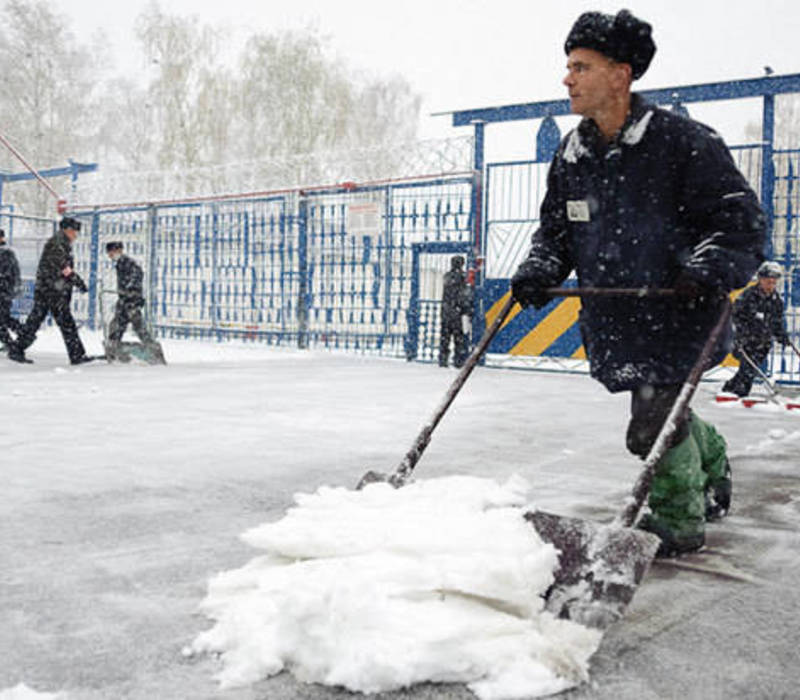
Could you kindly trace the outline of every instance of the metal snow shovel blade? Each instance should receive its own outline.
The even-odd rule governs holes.
[[[764,372],[744,350],[743,348],[739,348],[739,351],[744,359],[759,376],[769,391],[768,399],[773,403],[780,406],[782,405],[777,397],[780,393],[776,385],[772,383]]]
[[[387,482],[398,488],[406,483],[428,444],[434,430],[499,330],[509,316],[516,302],[512,295],[506,302],[492,323],[486,330],[478,343],[464,364],[428,423],[423,428],[412,446],[394,473],[390,475],[375,471],[370,471],[363,475],[356,488],[360,490],[369,483],[380,482]],[[546,293],[552,297],[583,297],[596,296],[633,297],[674,296],[674,289],[645,288],[597,288],[583,287],[563,288],[546,288]]]
[[[123,362],[128,362],[133,357],[149,365],[165,365],[166,361],[160,344],[156,342],[149,344],[138,342],[120,342],[117,346],[116,353]]]
[[[783,406],[778,397],[782,397],[786,399],[794,399],[798,393],[797,389],[782,386],[775,382],[771,381],[766,374],[741,347],[739,351],[744,359],[753,369],[761,379],[769,391],[768,399],[777,405]],[[786,404],[786,408],[794,408],[795,404]],[[790,346],[796,350],[790,341]],[[800,358],[800,353],[797,354]]]
[[[559,569],[555,573],[555,580],[547,595],[546,608],[558,617],[571,619],[588,626],[603,630],[622,616],[652,561],[659,546],[659,539],[656,535],[632,528],[649,493],[656,465],[668,449],[681,417],[686,410],[716,345],[731,315],[731,306],[726,297],[724,309],[705,344],[644,463],[642,470],[624,507],[611,524],[605,525],[585,520],[537,511],[525,515],[543,539],[560,550]]]

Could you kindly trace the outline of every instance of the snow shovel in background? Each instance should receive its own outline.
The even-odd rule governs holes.
[[[105,295],[121,297],[118,291],[103,289],[101,285],[99,296],[100,316],[103,329],[103,346],[106,358],[110,363],[116,361],[128,364],[133,357],[149,365],[167,365],[161,344],[154,340],[152,343],[132,342],[117,342],[112,349],[109,334],[109,324],[105,322],[103,299]],[[145,323],[152,337],[152,328],[149,322],[149,318],[145,315]]]
[[[775,404],[782,406],[781,402],[777,398],[780,392],[763,371],[744,350],[742,347],[738,351],[744,359],[759,376],[769,391],[768,399]]]
[[[705,368],[731,315],[731,304],[726,297],[724,308],[678,396],[648,455],[630,496],[612,523],[603,525],[590,521],[537,511],[526,513],[525,517],[535,528],[542,539],[553,544],[560,551],[559,568],[555,573],[555,580],[546,597],[546,609],[558,617],[571,619],[588,626],[603,630],[622,616],[652,561],[659,545],[659,539],[656,535],[632,528],[649,493],[657,464],[668,449],[681,417],[687,409]]]
[[[428,423],[423,428],[412,446],[394,473],[390,475],[374,471],[366,472],[355,487],[359,490],[370,483],[387,482],[399,488],[408,480],[429,442],[434,430],[499,330],[509,316],[516,301],[511,295],[486,331],[464,364]],[[666,297],[674,295],[674,290],[653,288],[600,288],[586,287],[562,288],[546,288],[546,293],[552,297],[597,297],[601,296],[624,297]]]

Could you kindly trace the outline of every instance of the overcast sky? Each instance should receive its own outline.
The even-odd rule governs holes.
[[[623,3],[594,2],[582,0],[206,0],[161,0],[160,7],[167,12],[200,17],[201,21],[230,28],[239,38],[254,30],[301,27],[313,22],[330,39],[332,48],[353,69],[380,75],[401,73],[423,97],[421,137],[456,135],[466,132],[452,129],[448,117],[428,117],[432,112],[561,98],[565,98],[563,41],[571,25],[582,11],[596,9],[613,13],[624,7],[651,23],[658,50],[649,71],[635,86],[646,89],[762,76],[767,64],[778,74],[800,73],[800,2],[793,0],[633,0]],[[105,0],[50,0],[53,6],[72,19],[72,29],[85,41],[97,28],[103,28],[114,46],[116,66],[133,72],[143,67],[133,35],[134,18],[148,6],[149,0],[132,0],[110,4]],[[744,124],[760,115],[760,106],[752,100],[748,106],[733,111],[727,106],[691,107],[692,115],[718,128],[729,142],[741,142]],[[501,158],[514,157],[513,150],[528,142],[530,127],[517,126],[500,139],[500,127],[491,127],[487,133],[489,145]]]

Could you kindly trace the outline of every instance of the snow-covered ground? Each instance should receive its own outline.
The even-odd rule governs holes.
[[[222,604],[208,582],[237,582],[241,570],[262,574],[275,527],[293,505],[295,493],[312,493],[322,486],[352,488],[366,469],[392,470],[401,459],[456,374],[453,370],[393,360],[252,346],[165,342],[169,367],[97,364],[69,367],[60,337],[50,328],[29,351],[35,365],[19,366],[0,357],[0,698],[95,700],[114,698],[226,698],[342,698],[351,694],[339,688],[300,682],[289,672],[226,689],[214,678],[227,668],[225,657],[187,652],[213,629]],[[591,662],[589,681],[564,695],[570,698],[796,698],[800,639],[800,593],[795,582],[800,571],[800,413],[766,405],[748,409],[713,402],[717,383],[705,383],[694,400],[695,410],[716,424],[728,440],[735,478],[734,512],[707,530],[711,555],[693,563],[654,564],[622,621],[606,631]],[[530,482],[533,505],[552,512],[599,520],[611,519],[627,494],[640,464],[623,449],[628,396],[610,394],[586,376],[479,368],[470,379],[437,430],[416,475],[467,499],[469,494],[441,477],[460,475],[493,480],[499,490],[517,475]],[[427,664],[430,678],[458,676],[436,675],[458,652],[457,645],[409,656],[408,639],[379,623],[388,608],[370,597],[375,581],[353,569],[351,598],[364,597],[370,635],[382,639],[395,667],[410,673]],[[379,694],[386,699],[474,698],[466,684],[425,684]],[[323,666],[334,654],[335,625],[321,628],[312,659]],[[253,643],[269,625],[245,604],[239,631],[257,623],[241,638]],[[484,545],[476,541],[457,571],[474,578],[481,568],[467,565],[483,546],[478,562],[489,561]],[[465,632],[465,647],[491,637],[491,623]],[[433,506],[421,502],[420,522],[439,537]],[[427,541],[413,528],[401,545],[417,554]],[[335,545],[334,521],[320,521],[320,541]],[[89,352],[99,352],[99,337],[84,335]],[[493,656],[486,650],[478,657],[489,665]],[[294,650],[312,649],[302,638]]]

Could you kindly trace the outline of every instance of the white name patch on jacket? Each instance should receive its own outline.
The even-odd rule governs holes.
[[[587,200],[566,200],[567,215],[568,221],[581,222],[590,222],[590,217],[589,206]]]

